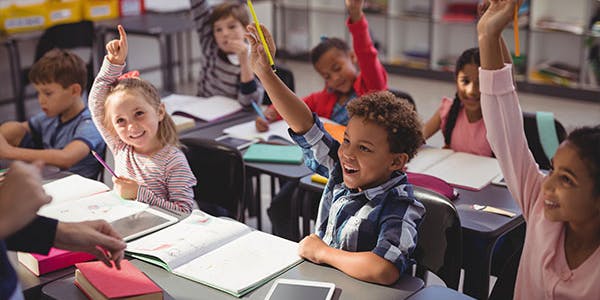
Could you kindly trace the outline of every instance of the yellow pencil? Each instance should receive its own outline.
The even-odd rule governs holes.
[[[249,8],[251,14],[256,25],[257,31],[266,53],[269,60],[269,62],[273,70],[275,70],[275,65],[268,46],[267,44],[255,11],[252,4],[251,0],[247,0],[247,4]]]
[[[519,8],[518,5],[515,5],[514,10],[513,30],[514,34],[515,48],[515,56],[518,57],[520,56],[519,39],[519,29],[518,16],[518,12]]]

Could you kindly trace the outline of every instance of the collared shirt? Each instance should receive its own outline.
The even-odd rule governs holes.
[[[377,255],[391,262],[402,272],[413,262],[409,257],[416,245],[417,239],[417,228],[425,212],[424,206],[416,200],[413,194],[413,187],[407,181],[406,173],[395,172],[388,181],[378,186],[360,192],[348,188],[343,182],[342,170],[337,154],[340,144],[336,141],[326,132],[317,116],[313,114],[315,122],[314,126],[304,135],[297,135],[290,130],[290,135],[303,150],[305,154],[305,163],[314,171],[329,178],[321,199],[316,224],[316,232],[329,246],[339,249],[355,252],[371,251]]]
[[[78,140],[84,142],[90,149],[98,153],[104,153],[106,145],[92,120],[90,112],[87,107],[77,115],[71,119],[65,122],[60,121],[60,116],[51,118],[42,112],[30,118],[28,124],[31,132],[25,135],[20,144],[21,147],[39,149],[62,149],[72,142]],[[98,176],[101,166],[97,160],[92,156],[90,152],[87,156],[69,168],[68,171],[89,178],[94,179]]]

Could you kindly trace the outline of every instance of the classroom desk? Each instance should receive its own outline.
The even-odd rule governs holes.
[[[395,285],[391,287],[368,283],[354,279],[335,269],[315,264],[305,261],[276,278],[284,278],[332,282],[337,286],[333,299],[351,300],[356,299],[405,299],[422,288],[424,284],[421,279],[410,276],[403,276]],[[174,299],[208,299],[215,300],[240,299],[223,292],[172,274],[159,267],[137,260],[131,260],[132,263],[145,273]],[[73,283],[73,275],[44,286],[42,292],[45,298],[71,300],[86,300],[84,296]],[[275,279],[273,279],[257,289],[245,295],[242,299],[264,299]]]
[[[128,35],[138,35],[142,36],[153,37],[158,40],[163,84],[163,89],[171,92],[175,92],[175,82],[173,68],[174,64],[173,57],[173,36],[177,36],[179,55],[179,66],[183,65],[183,58],[181,42],[183,33],[190,31],[194,28],[194,24],[190,17],[176,14],[162,14],[149,13],[139,16],[132,16],[96,22],[96,45],[98,53],[105,53],[106,36],[110,33],[118,35],[117,25],[120,24],[124,27]],[[105,55],[98,55],[100,66]]]
[[[463,231],[463,245],[471,245],[475,243],[483,245],[483,251],[473,253],[463,259],[463,268],[465,272],[463,287],[463,292],[478,299],[487,299],[489,292],[489,278],[491,270],[492,251],[497,241],[503,236],[509,233],[524,223],[520,209],[506,187],[490,184],[479,191],[471,191],[458,188],[459,198],[453,202],[457,209]],[[516,212],[516,216],[512,218],[475,210],[470,207],[471,204],[483,204],[505,209]],[[300,179],[300,188],[307,192],[322,193],[324,185],[310,181],[310,175]],[[310,229],[310,219],[312,212],[311,203],[302,203],[303,233],[306,236]],[[309,193],[304,193],[304,202],[311,198]]]

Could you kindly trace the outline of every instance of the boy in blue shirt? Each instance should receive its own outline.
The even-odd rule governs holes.
[[[55,49],[48,52],[33,65],[29,74],[29,78],[38,93],[38,99],[42,112],[30,118],[28,122],[7,122],[0,126],[0,158],[4,159],[28,161],[40,160],[47,164],[93,179],[97,178],[101,166],[90,153],[90,149],[100,153],[104,153],[105,143],[92,121],[90,113],[82,99],[82,95],[87,79],[87,72],[85,64],[81,58],[66,50]]]
[[[299,244],[299,255],[315,263],[330,265],[357,279],[387,285],[394,283],[411,264],[410,254],[415,249],[417,238],[417,228],[425,212],[424,206],[414,198],[412,185],[408,183],[406,174],[402,170],[409,159],[415,155],[418,148],[423,142],[421,124],[417,115],[407,102],[399,99],[389,92],[379,92],[363,95],[346,105],[350,117],[342,144],[333,139],[324,129],[318,117],[311,112],[305,103],[286,87],[271,69],[254,25],[250,25],[246,36],[251,46],[251,66],[265,88],[277,110],[290,127],[290,135],[303,148],[307,165],[316,172],[329,178],[321,199],[316,224],[316,233],[304,238]],[[274,54],[273,41],[268,31],[262,27],[268,43]]]

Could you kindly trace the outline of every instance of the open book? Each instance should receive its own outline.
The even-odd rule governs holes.
[[[242,110],[242,107],[237,100],[221,96],[214,96],[207,98],[186,95],[172,94],[162,99],[162,101],[165,105],[166,111],[169,114],[179,114],[184,116],[191,117],[209,122],[232,114]]]
[[[260,231],[254,231],[249,227],[237,221],[214,217],[195,209],[187,218],[172,226],[129,243],[126,252],[136,258],[160,266],[177,275],[215,288],[235,296],[240,297],[303,261],[297,254],[297,243],[286,240]]]
[[[111,223],[117,232],[127,241],[165,227],[177,222],[178,218],[160,209],[151,207],[147,204],[136,201],[124,200],[108,188],[104,183],[86,178],[78,175],[72,175],[43,185],[47,194],[53,197],[52,202],[44,206],[37,213],[41,215],[67,222],[74,222],[101,219]]]
[[[417,154],[407,165],[407,171],[418,173],[422,173],[434,176],[444,180],[454,186],[472,190],[479,190],[489,184],[493,179],[501,174],[499,164],[495,158],[481,156],[460,152],[456,152],[450,149],[441,149],[428,147],[424,147],[419,150]]]

